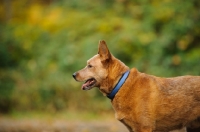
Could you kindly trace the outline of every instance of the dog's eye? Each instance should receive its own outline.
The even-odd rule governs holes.
[[[89,65],[86,67],[91,68],[92,68],[92,65]]]

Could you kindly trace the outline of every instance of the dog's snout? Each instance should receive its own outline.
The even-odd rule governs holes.
[[[75,80],[76,80],[76,73],[76,72],[72,74],[74,75],[72,75]]]

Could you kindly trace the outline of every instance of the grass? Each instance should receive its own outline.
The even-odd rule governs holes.
[[[114,113],[110,112],[95,113],[93,112],[78,111],[72,110],[68,110],[64,111],[51,113],[44,111],[46,112],[40,111],[25,111],[27,112],[14,111],[8,114],[0,114],[0,117],[3,118],[7,118],[19,120],[37,119],[42,120],[61,120],[78,121],[85,121],[104,120],[108,121],[115,120]]]

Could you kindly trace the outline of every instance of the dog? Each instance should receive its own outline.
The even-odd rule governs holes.
[[[99,41],[98,54],[89,59],[87,63],[86,67],[73,74],[74,79],[80,82],[84,82],[82,86],[82,90],[89,90],[96,86],[100,91],[111,100],[112,105],[115,112],[115,117],[127,127],[130,132],[164,132],[177,131],[181,132],[186,131],[186,127],[200,127],[200,76],[183,76],[170,78],[166,78],[158,77],[139,72],[135,67],[131,69],[127,66],[121,61],[113,56],[110,52],[107,46],[105,41],[101,40],[103,41]]]

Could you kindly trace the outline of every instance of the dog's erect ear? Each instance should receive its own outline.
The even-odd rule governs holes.
[[[111,55],[105,41],[104,40],[100,40],[99,43],[98,53],[100,56],[102,62],[104,62],[110,60],[111,56]]]

